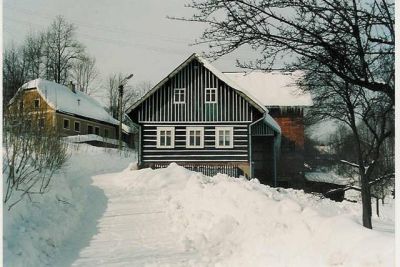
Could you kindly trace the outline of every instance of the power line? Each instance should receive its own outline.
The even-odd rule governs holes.
[[[103,32],[105,31],[111,33],[122,34],[126,34],[128,33],[137,35],[138,34],[146,38],[161,39],[168,42],[179,43],[185,42],[186,43],[191,43],[194,41],[189,39],[179,38],[171,38],[171,36],[167,36],[153,33],[138,31],[133,30],[128,28],[123,28],[119,26],[117,27],[112,27],[108,25],[104,25],[98,24],[96,25],[74,19],[68,19],[73,23],[78,26],[87,28],[91,29],[95,29]],[[37,17],[48,20],[53,20],[55,16],[42,13],[43,14],[39,14],[30,10],[22,8],[12,6],[8,4],[4,4],[4,7],[18,12],[33,16],[33,17],[37,18]]]

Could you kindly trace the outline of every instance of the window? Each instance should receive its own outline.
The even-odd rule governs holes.
[[[40,128],[44,128],[45,126],[45,119],[44,118],[40,118],[38,122],[39,129]]]
[[[216,127],[215,129],[216,133],[215,138],[216,136],[215,144],[216,148],[233,148],[233,127]]]
[[[64,119],[63,122],[63,128],[65,129],[69,129],[70,128],[69,123],[70,121],[68,119]]]
[[[174,148],[174,131],[175,131],[174,127],[157,127],[157,148]]]
[[[94,127],[94,130],[96,135],[100,135],[100,131],[99,127]]]
[[[187,127],[186,130],[186,147],[189,148],[203,148],[204,146],[204,128],[202,127]]]
[[[75,121],[74,124],[74,128],[75,132],[80,132],[80,122]]]
[[[109,133],[108,129],[104,129],[104,137],[107,138],[109,137]]]
[[[174,91],[174,104],[184,104],[185,102],[185,92],[186,92],[185,88],[175,88]]]
[[[205,103],[217,103],[217,88],[205,88]]]
[[[87,127],[87,133],[89,134],[93,134],[93,126],[89,125]]]
[[[33,103],[34,104],[34,108],[37,109],[40,107],[40,99],[35,99]]]

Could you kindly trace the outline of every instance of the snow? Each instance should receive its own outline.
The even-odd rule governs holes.
[[[314,172],[306,172],[305,175],[305,179],[309,181],[320,182],[335,184],[340,185],[346,185],[350,184],[353,180],[353,178],[346,178],[340,175],[339,175],[333,171],[327,172],[316,171]]]
[[[117,150],[101,148],[83,144],[78,145],[70,144],[69,151],[72,155],[63,169],[55,175],[50,185],[50,191],[43,195],[33,195],[33,203],[26,200],[19,203],[9,211],[5,205],[3,209],[3,252],[4,266],[22,267],[31,266],[70,266],[70,261],[77,257],[80,248],[87,245],[92,235],[96,234],[96,221],[103,213],[107,204],[107,199],[100,188],[92,186],[91,178],[96,175],[121,171],[134,159],[131,154],[120,155]]]
[[[117,125],[119,122],[107,113],[105,109],[94,99],[88,95],[78,90],[74,93],[66,86],[39,78],[26,83],[18,90],[24,90],[36,88],[40,94],[53,109],[69,114],[74,114],[93,119]]]
[[[393,218],[394,214],[393,206],[386,211],[385,220],[374,217],[374,224],[379,230],[368,230],[360,225],[360,204],[344,202],[338,203],[307,194],[301,191],[286,189],[275,189],[262,185],[256,180],[236,179],[220,174],[212,178],[185,169],[172,163],[168,168],[155,170],[145,169],[132,171],[130,167],[118,174],[96,176],[93,183],[105,191],[109,204],[98,224],[98,232],[81,252],[79,257],[71,266],[267,266],[394,266],[394,231],[393,222],[386,217]]]
[[[308,194],[298,190],[273,188],[261,184],[255,179],[249,181],[243,178],[233,178],[220,174],[210,177],[183,168],[173,163],[166,168],[154,170],[150,169],[137,170],[133,158],[118,154],[116,150],[93,147],[86,145],[71,145],[70,150],[72,154],[68,164],[53,180],[52,189],[48,194],[35,198],[36,203],[25,202],[9,212],[4,210],[4,252],[5,266],[225,266],[394,266],[394,201],[389,201],[381,209],[381,217],[373,217],[374,231],[361,226],[361,207],[359,203],[343,202],[339,203]]]
[[[83,143],[93,141],[97,141],[109,144],[115,145],[119,145],[119,140],[108,138],[102,137],[98,135],[92,134],[88,134],[86,135],[76,135],[65,137],[64,138],[66,141],[74,143]],[[122,142],[122,145],[126,147],[128,145],[124,142]]]
[[[312,100],[311,95],[307,92],[302,92],[300,88],[296,84],[296,80],[302,78],[302,72],[300,71],[289,72],[277,71],[264,72],[260,71],[253,71],[248,73],[243,72],[223,73],[228,77],[255,97],[265,106],[312,106]]]

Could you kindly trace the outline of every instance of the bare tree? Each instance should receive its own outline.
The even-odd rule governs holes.
[[[363,225],[368,228],[372,228],[371,217],[371,186],[384,176],[386,171],[392,172],[392,170],[384,170],[378,171],[381,162],[385,160],[383,149],[389,138],[392,138],[394,134],[394,109],[390,98],[384,92],[373,92],[359,86],[352,85],[333,74],[318,64],[307,61],[309,68],[314,67],[312,71],[307,72],[303,80],[298,81],[304,90],[310,91],[313,96],[314,107],[308,112],[308,117],[316,121],[320,121],[326,119],[333,119],[338,121],[347,126],[351,133],[352,142],[348,142],[340,145],[347,147],[354,151],[353,157],[347,154],[348,159],[356,161],[354,162],[342,159],[342,162],[356,169],[360,178],[361,193],[363,208]]]
[[[53,22],[46,33],[46,45],[45,49],[46,67],[46,74],[47,78],[61,84],[65,84],[70,74],[69,73],[74,63],[80,59],[84,50],[83,45],[75,39],[75,33],[76,27],[72,24],[67,22],[62,16],[58,16]]]
[[[118,87],[126,75],[121,74],[123,73],[116,74],[112,74],[108,76],[106,88],[106,96],[108,104],[108,109],[110,113],[114,118],[118,118],[118,100],[119,94]],[[147,81],[141,81],[133,85],[124,85],[124,90],[122,102],[122,108],[123,112],[124,112],[143,96],[146,92],[152,88],[151,82]]]
[[[394,2],[390,0],[361,1],[357,0],[350,1],[336,0],[297,0],[293,1],[279,0],[193,0],[189,6],[198,12],[190,18],[181,18],[181,20],[204,23],[209,25],[197,43],[208,43],[212,50],[209,54],[210,57],[216,58],[229,53],[242,46],[249,46],[260,53],[261,58],[255,62],[239,63],[242,67],[262,69],[269,69],[278,57],[293,61],[292,56],[305,58],[316,62],[349,84],[360,86],[375,92],[384,92],[394,104],[394,65],[388,63],[393,62],[394,56],[395,33],[394,28]]]
[[[29,106],[25,106],[20,97],[15,97],[12,104],[7,109],[4,119],[4,127],[3,144],[4,150],[3,173],[5,181],[5,192],[3,201],[10,209],[20,201],[26,197],[30,199],[33,194],[42,194],[48,191],[50,182],[55,172],[61,168],[68,158],[67,151],[67,145],[61,139],[54,126],[51,124],[52,120],[47,117],[49,115],[43,110],[34,110]]]
[[[30,33],[26,38],[21,48],[23,52],[23,57],[26,62],[26,67],[27,71],[26,72],[27,80],[34,79],[41,77],[44,73],[43,74],[44,55],[45,37],[44,33]]]
[[[7,49],[3,52],[3,102],[6,103],[14,96],[18,89],[26,80],[27,72],[26,67],[27,63],[24,60],[23,54],[22,50],[18,48],[11,44],[11,47]],[[5,105],[2,106],[5,108]]]
[[[75,80],[78,90],[90,95],[96,90],[93,88],[93,84],[98,76],[99,73],[96,67],[96,61],[94,57],[86,56],[88,55],[83,55],[79,61],[75,62],[71,70],[73,79]]]

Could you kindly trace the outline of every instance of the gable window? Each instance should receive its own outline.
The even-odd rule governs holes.
[[[74,128],[75,132],[80,132],[80,122],[75,121],[74,124]]]
[[[217,103],[217,88],[205,88],[205,103]]]
[[[65,129],[69,129],[70,127],[69,123],[71,122],[67,119],[64,119],[63,122],[63,128]]]
[[[216,133],[215,138],[216,136],[215,144],[217,149],[218,148],[233,148],[233,127],[216,127],[215,129]]]
[[[89,134],[93,134],[93,126],[89,125],[87,127],[87,133]]]
[[[96,135],[100,135],[100,131],[99,127],[94,127],[94,130]]]
[[[109,133],[108,129],[104,129],[104,137],[107,138],[109,137]]]
[[[175,88],[174,91],[174,104],[184,104],[185,102],[185,97],[186,89],[184,88]]]
[[[202,127],[187,127],[186,130],[186,147],[189,148],[203,148],[204,146],[204,128]]]
[[[34,106],[35,109],[39,109],[40,105],[40,99],[38,98],[33,100],[35,101],[33,102]]]
[[[174,148],[174,139],[175,131],[174,127],[157,127],[157,148]]]

